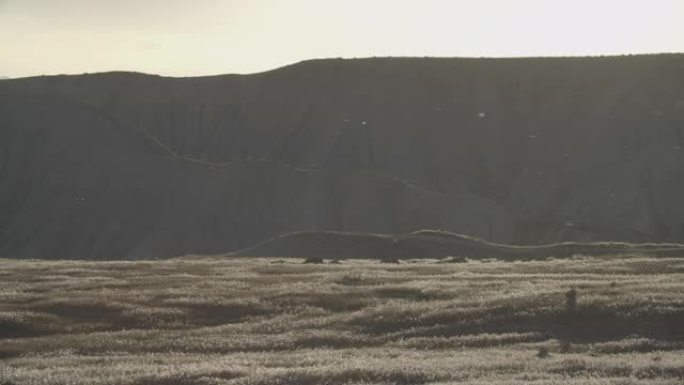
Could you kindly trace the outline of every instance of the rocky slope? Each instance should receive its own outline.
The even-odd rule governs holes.
[[[152,257],[196,253],[217,253],[243,248],[281,233],[306,230],[330,230],[400,234],[426,228],[449,230],[497,242],[525,244],[569,240],[684,241],[684,58],[684,54],[624,57],[517,59],[423,59],[411,58],[308,61],[261,74],[187,78],[170,78],[130,73],[115,73],[11,79],[0,83],[0,255],[24,257]]]

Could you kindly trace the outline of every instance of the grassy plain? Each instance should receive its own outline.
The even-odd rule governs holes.
[[[251,384],[255,385],[372,384],[684,384],[684,259],[618,256],[509,262],[493,260],[452,263],[436,260],[402,261],[399,265],[359,259],[323,264],[303,264],[301,259],[186,258],[160,261],[110,262],[0,260],[0,384],[131,384],[140,385]],[[568,305],[566,295],[573,288],[577,294],[577,308]]]

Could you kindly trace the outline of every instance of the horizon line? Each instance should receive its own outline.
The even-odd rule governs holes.
[[[398,56],[387,56],[331,57],[322,57],[298,60],[266,70],[240,73],[236,72],[230,73],[230,72],[211,74],[179,76],[173,75],[164,75],[156,73],[130,70],[120,70],[114,69],[94,72],[66,73],[45,74],[14,77],[5,76],[0,74],[0,81],[5,80],[15,80],[45,77],[86,76],[113,74],[133,74],[158,77],[175,79],[204,78],[230,76],[246,76],[263,74],[306,63],[319,61],[348,60],[358,60],[415,59],[427,59],[452,60],[456,59],[465,60],[519,60],[542,59],[602,59],[632,57],[661,56],[669,56],[684,55],[684,52],[647,52],[645,53],[603,54],[573,55],[546,55],[514,56]]]

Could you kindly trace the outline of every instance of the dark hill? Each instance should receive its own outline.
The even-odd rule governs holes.
[[[336,232],[300,232],[281,235],[250,248],[232,253],[233,256],[256,257],[288,257],[341,259],[346,258],[378,258],[382,259],[433,258],[455,257],[521,259],[556,257],[562,258],[577,255],[619,255],[630,254],[656,256],[684,256],[684,244],[635,244],[612,242],[596,242],[590,243],[568,242],[536,246],[515,246],[492,243],[476,238],[445,232],[423,230],[417,232],[396,235]]]
[[[0,255],[22,257],[152,257],[196,253],[217,253],[243,248],[284,232],[329,230],[380,233],[406,233],[425,228],[443,229],[501,243],[534,244],[573,240],[613,240],[637,242],[684,242],[684,54],[623,57],[512,59],[422,59],[412,58],[309,61],[259,74],[187,78],[168,78],[132,73],[115,73],[11,79],[0,82]]]

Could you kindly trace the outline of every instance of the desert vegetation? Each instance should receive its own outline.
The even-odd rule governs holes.
[[[684,384],[684,259],[631,256],[604,256],[522,261],[446,259],[412,260],[383,263],[377,260],[306,261],[302,259],[184,258],[161,261],[112,262],[0,260],[0,384],[125,384],[129,385],[194,384],[452,384]]]

